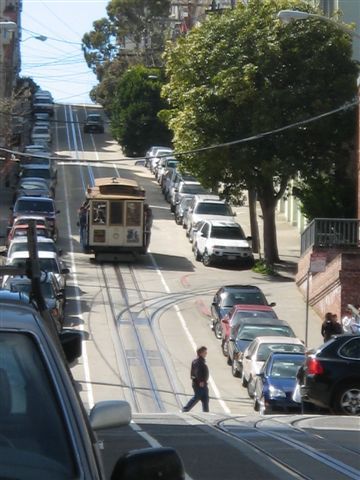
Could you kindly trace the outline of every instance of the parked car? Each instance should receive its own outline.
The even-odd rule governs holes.
[[[16,199],[21,196],[44,197],[49,197],[53,198],[53,191],[49,187],[48,182],[44,179],[40,178],[26,177],[19,181],[19,182],[14,193],[13,199],[13,203],[15,203]]]
[[[47,145],[51,144],[52,141],[51,132],[50,128],[48,126],[41,124],[40,125],[36,124],[35,124],[32,129],[31,131],[30,138],[33,144],[40,143]]]
[[[222,339],[222,334],[221,321],[224,316],[228,314],[235,305],[263,305],[273,307],[277,304],[274,302],[269,303],[261,289],[257,286],[251,285],[233,284],[235,285],[225,285],[219,288],[214,295],[211,307],[211,327],[218,339]],[[237,314],[235,309],[232,315]],[[239,318],[243,315],[239,314]],[[276,315],[271,318],[276,318]],[[228,320],[231,321],[231,316]]]
[[[234,306],[221,320],[221,335],[222,345],[231,335],[235,336],[237,335],[237,331],[240,326],[243,319],[248,318],[257,318],[278,319],[277,315],[271,306],[263,305],[251,305],[239,304]]]
[[[246,237],[243,230],[240,225],[234,222],[209,220],[202,222],[200,228],[193,228],[193,250],[196,261],[201,260],[206,267],[216,263],[221,264],[228,263],[249,266],[253,266],[254,259],[250,243],[251,237]]]
[[[10,229],[7,237],[5,243],[7,248],[13,240],[17,238],[27,238],[28,234],[29,226],[30,225],[27,224],[23,225],[13,225]],[[50,238],[50,231],[46,226],[42,225],[36,225],[35,230],[36,235],[39,239],[41,237]]]
[[[193,181],[181,180],[179,183],[174,185],[174,189],[170,193],[170,210],[175,213],[176,205],[180,202],[183,197],[188,196],[193,196],[197,194],[206,194],[207,190],[197,181]]]
[[[29,249],[27,236],[23,237],[14,238],[10,243],[7,250],[7,256],[11,257],[14,253],[28,251]],[[62,250],[58,248],[52,238],[41,237],[37,237],[37,245],[38,251],[45,251],[54,252],[61,257],[62,254]]]
[[[30,156],[22,156],[20,162],[20,168],[27,167],[25,168],[30,168],[33,166],[41,166],[42,168],[46,168],[50,170],[52,178],[57,178],[57,169],[54,161],[48,154],[39,152]]]
[[[181,225],[183,224],[183,220],[185,212],[189,207],[191,202],[192,196],[186,196],[188,195],[184,196],[183,196],[181,200],[177,203],[175,208],[174,217],[176,224]]]
[[[96,431],[128,425],[131,419],[131,409],[127,402],[122,401],[98,402],[87,415],[64,360],[64,349],[68,363],[81,355],[81,333],[65,329],[59,336],[63,350],[47,324],[33,307],[11,297],[18,295],[5,292],[7,298],[0,299],[0,389],[1,393],[0,414],[1,435],[0,478],[68,479],[73,478],[105,480],[110,475],[113,480],[128,480],[132,478],[143,478],[144,470],[155,479],[155,472],[165,472],[163,478],[180,478],[185,475],[181,461],[174,449],[139,450],[119,459],[113,468],[113,472],[105,473]]]
[[[225,355],[227,352],[227,362],[232,368],[232,373],[234,377],[241,377],[242,371],[243,354],[248,345],[258,336],[279,336],[296,337],[294,332],[286,321],[276,319],[269,321],[268,319],[260,318],[254,318],[250,319],[244,319],[237,331],[236,337],[231,335],[223,345],[223,351]]]
[[[50,155],[51,152],[50,151],[48,146],[43,144],[29,144],[24,147],[24,153],[27,154],[31,154],[46,153]]]
[[[39,95],[41,94],[34,96],[32,108],[34,114],[39,113],[47,113],[51,116],[55,115],[54,114],[54,103],[52,97],[48,95]]]
[[[319,407],[329,409],[334,413],[342,415],[360,415],[360,334],[347,334],[333,337],[314,351],[308,354],[302,369],[301,379],[301,395],[303,400]]]
[[[257,376],[256,376],[254,388],[254,410],[258,411],[262,414],[270,414],[274,412],[282,412],[287,413],[292,412],[299,413],[301,409],[301,405],[292,399],[297,381],[296,375],[305,358],[304,353],[291,353],[273,352],[270,355]]]
[[[247,388],[249,396],[253,398],[256,375],[260,372],[263,365],[272,352],[297,353],[305,353],[305,347],[301,340],[297,338],[277,336],[260,336],[255,338],[245,350],[243,356],[242,382],[243,386]]]
[[[53,252],[45,251],[39,251],[38,254],[40,270],[44,272],[52,272],[56,277],[60,285],[61,289],[65,292],[66,283],[67,277],[70,271],[59,258],[57,254]],[[16,252],[6,258],[6,265],[13,265],[18,267],[22,267],[26,266],[27,261],[29,258],[29,251],[25,251],[21,252]]]
[[[155,173],[155,168],[158,162],[159,162],[161,158],[170,156],[173,154],[173,150],[171,148],[165,147],[162,147],[154,149],[149,159],[150,169],[151,173]]]
[[[38,197],[23,197],[18,197],[13,207],[9,208],[12,210],[12,214],[10,215],[8,224],[9,228],[13,225],[14,219],[19,216],[28,215],[40,215],[45,217],[47,221],[48,225],[50,229],[52,238],[56,241],[58,236],[58,228],[56,222],[56,216],[60,211],[56,209],[54,201],[52,198]]]
[[[166,171],[162,179],[161,185],[161,189],[165,199],[167,200],[170,189],[175,179],[178,172],[176,167],[171,168],[170,166]]]
[[[230,206],[223,200],[218,199],[216,195],[195,195],[190,206],[188,213],[188,220],[186,234],[191,240],[192,229],[194,225],[201,221],[211,220],[215,221],[217,220],[230,223],[234,223],[234,217],[235,215]]]
[[[31,164],[23,166],[19,175],[19,182],[26,178],[38,178],[46,180],[49,189],[51,193],[52,197],[55,197],[55,193],[56,185],[57,181],[56,176],[53,175],[52,169],[42,166],[44,165],[38,165]]]
[[[164,150],[170,153],[173,151],[170,147],[164,146],[151,146],[147,151],[145,155],[145,166],[149,168],[150,168],[151,160],[153,156],[155,156],[157,151],[161,149],[162,150]]]
[[[175,158],[170,156],[171,157],[167,157],[161,158],[157,166],[156,173],[156,178],[159,184],[161,185],[163,176],[169,167],[170,168],[177,168],[179,162],[180,161]]]
[[[176,201],[175,198],[180,186],[184,183],[187,183],[188,185],[192,185],[195,190],[199,190],[198,192],[194,191],[194,190],[190,191],[190,186],[188,189],[190,194],[194,195],[197,193],[208,193],[201,185],[199,181],[193,175],[178,171],[177,171],[170,184],[168,188],[167,194],[165,198],[170,204],[170,209],[173,213]],[[181,187],[182,190],[185,187]]]
[[[86,117],[86,118],[83,129],[84,133],[104,133],[104,123],[102,115],[98,113],[89,113]]]
[[[48,309],[55,322],[58,332],[62,330],[64,323],[64,317],[65,299],[64,292],[54,274],[50,272],[46,272],[40,279],[40,285],[41,291]],[[32,285],[31,283],[31,279],[23,276],[8,276],[3,280],[2,288],[7,290],[20,292],[24,293],[30,297]]]

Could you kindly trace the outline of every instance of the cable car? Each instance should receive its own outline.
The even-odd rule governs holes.
[[[146,254],[150,240],[152,220],[152,212],[146,201],[144,189],[136,181],[117,177],[95,179],[94,186],[88,186],[86,193],[86,198],[79,211],[80,241],[85,253],[95,253],[95,260],[102,261],[118,261],[127,260],[135,257],[139,254]]]

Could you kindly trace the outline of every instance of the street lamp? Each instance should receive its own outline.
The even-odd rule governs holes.
[[[45,42],[48,38],[47,36],[41,35],[32,35],[20,41],[22,42],[22,43],[28,40],[33,38],[42,42]]]
[[[289,23],[293,21],[302,20],[313,18],[328,22],[335,25],[340,29],[346,33],[350,35],[355,37],[360,38],[360,35],[346,25],[342,23],[337,22],[330,18],[317,14],[310,13],[302,11],[292,10],[282,10],[278,12],[277,17],[284,23]]]

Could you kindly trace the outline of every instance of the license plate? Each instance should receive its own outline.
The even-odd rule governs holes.
[[[229,255],[227,256],[228,260],[236,260],[237,257],[234,255]]]

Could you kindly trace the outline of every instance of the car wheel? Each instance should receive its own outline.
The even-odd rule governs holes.
[[[261,415],[265,415],[270,413],[268,409],[266,409],[265,405],[264,398],[261,398],[261,399],[259,403],[259,411]]]
[[[242,386],[246,388],[248,386],[248,382],[244,376],[243,372],[242,375]]]
[[[334,413],[345,415],[354,415],[356,416],[360,414],[360,385],[346,385],[341,387],[335,397],[333,408]]]
[[[259,412],[260,410],[260,406],[258,401],[257,398],[254,398],[254,411]]]
[[[214,333],[216,337],[216,338],[221,339],[222,337],[222,332],[220,322],[215,322],[214,325]]]
[[[173,214],[175,211],[175,205],[171,204],[170,205],[170,210]]]
[[[195,259],[196,261],[200,261],[201,259],[201,255],[198,249],[196,243],[193,248]]]
[[[231,368],[232,372],[232,375],[237,378],[239,378],[241,376],[241,372],[238,371],[240,370],[238,370],[234,361],[234,359],[231,364],[232,370]]]
[[[228,353],[227,342],[223,339],[221,343],[221,345],[222,351],[224,356],[228,357]]]
[[[250,398],[253,398],[254,394],[253,388],[252,385],[252,378],[250,377],[247,383],[247,391]]]
[[[175,222],[178,226],[179,225],[181,224],[181,220],[175,213]]]
[[[204,266],[211,266],[211,258],[206,250],[203,255],[203,258],[202,258]]]

